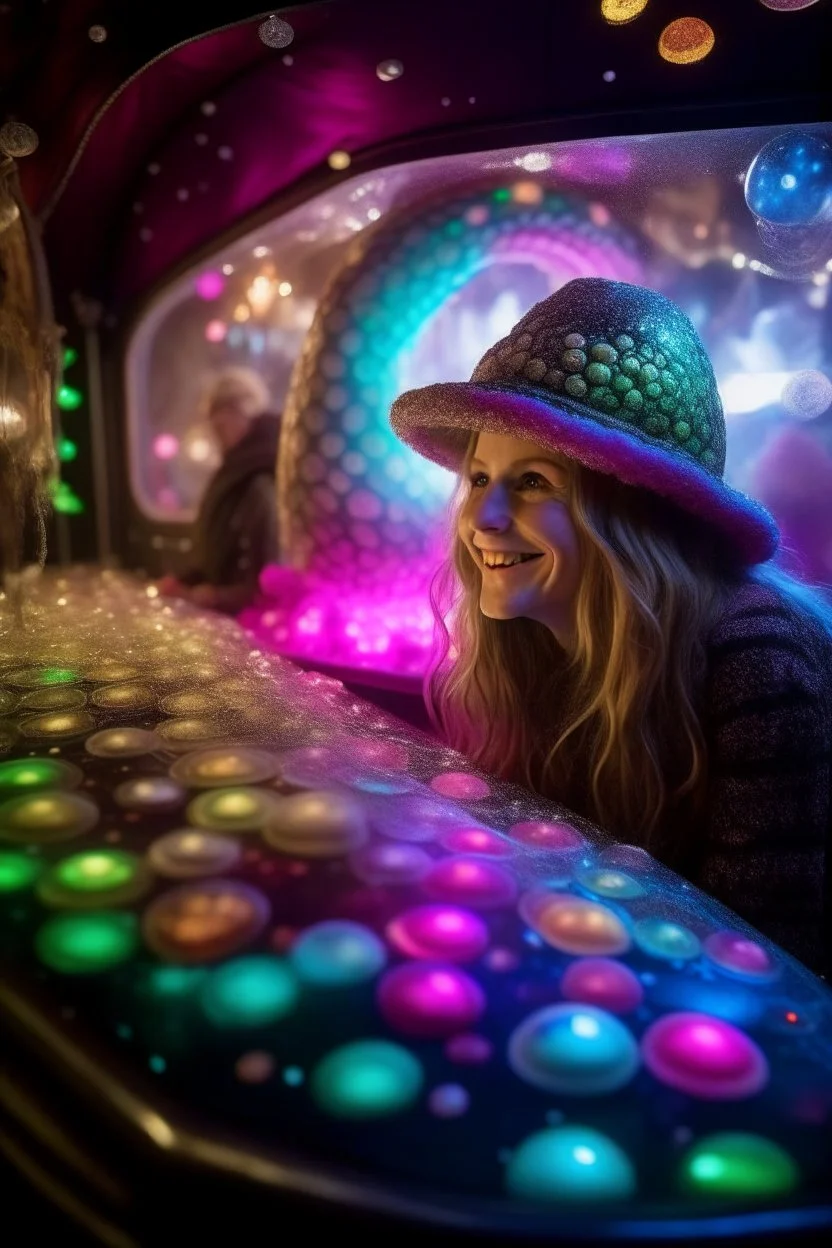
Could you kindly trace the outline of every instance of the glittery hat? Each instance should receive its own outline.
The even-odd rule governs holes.
[[[721,531],[750,565],[770,558],[778,544],[777,524],[761,504],[724,484],[725,421],[712,367],[693,325],[674,303],[654,291],[601,278],[578,278],[532,308],[505,337],[486,352],[467,383],[439,383],[403,393],[393,404],[390,423],[399,437],[419,453],[454,472],[461,469],[472,430],[484,430],[528,439],[625,483],[655,491]]]

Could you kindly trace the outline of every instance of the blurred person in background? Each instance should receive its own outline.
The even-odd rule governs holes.
[[[182,599],[197,605],[232,614],[240,611],[257,596],[259,575],[265,564],[277,562],[279,555],[275,484],[275,470],[281,418],[269,411],[270,396],[261,376],[245,368],[224,369],[211,386],[207,398],[207,419],[222,454],[222,461],[205,490],[195,524],[194,543],[195,560],[193,568],[180,577],[166,576],[158,583],[161,594]]]

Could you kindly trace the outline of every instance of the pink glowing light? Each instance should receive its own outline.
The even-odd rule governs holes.
[[[485,1037],[475,1033],[463,1033],[450,1038],[445,1047],[445,1053],[449,1060],[456,1063],[466,1065],[478,1065],[486,1062],[493,1056],[493,1047],[490,1041]]]
[[[489,935],[487,926],[479,916],[462,908],[444,905],[425,905],[412,908],[391,921],[386,930],[387,939],[403,955],[417,959],[441,959],[456,963],[472,961],[479,957],[487,947]]]
[[[217,344],[224,341],[227,333],[227,326],[224,321],[217,319],[213,319],[206,324],[205,331],[205,337],[209,342]]]
[[[513,875],[497,864],[480,858],[460,856],[437,861],[423,881],[423,888],[426,893],[440,901],[465,905],[478,909],[493,909],[513,904],[517,895],[517,884]]]
[[[708,1015],[690,1012],[666,1015],[649,1027],[642,1040],[642,1054],[645,1065],[657,1079],[671,1087],[704,1100],[732,1100],[743,1099],[761,1090],[769,1080],[769,1067],[764,1054],[746,1034],[728,1022]]]
[[[378,989],[377,1000],[382,1014],[390,1026],[403,1034],[425,1037],[446,1037],[471,1027],[484,1013],[486,1002],[484,992],[472,978],[454,966],[417,964],[410,963],[393,969],[384,976]]]
[[[706,956],[714,963],[722,969],[748,979],[768,981],[776,977],[778,969],[765,947],[738,932],[721,931],[712,934],[705,939],[703,947]]]
[[[447,772],[435,776],[430,782],[430,787],[443,796],[463,800],[480,800],[489,796],[491,791],[489,785],[477,776],[462,772]]]
[[[224,277],[217,271],[208,271],[198,277],[195,284],[196,291],[200,298],[207,301],[215,300],[222,294],[225,284]]]
[[[178,455],[179,449],[179,440],[173,435],[168,433],[164,433],[157,436],[154,440],[152,446],[153,453],[156,458],[165,461],[174,459]]]
[[[513,825],[509,830],[509,835],[530,848],[559,851],[572,851],[584,849],[584,841],[577,831],[568,824],[539,821],[524,821]]]
[[[355,761],[371,767],[393,770],[405,770],[409,764],[409,757],[407,749],[401,744],[391,741],[364,738],[355,740],[351,747],[351,754]]]
[[[440,842],[443,847],[455,853],[487,856],[492,857],[510,857],[513,851],[511,844],[488,829],[475,827],[454,828],[443,835]]]
[[[581,958],[569,964],[561,979],[561,992],[565,999],[594,1005],[615,1014],[626,1013],[638,1007],[643,1000],[644,990],[638,977],[625,964],[606,958]]]

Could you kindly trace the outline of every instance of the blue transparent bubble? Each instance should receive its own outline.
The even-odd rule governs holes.
[[[799,132],[791,132],[771,140],[760,150],[748,170],[745,182],[745,197],[748,207],[757,218],[772,225],[803,226],[832,221],[832,146],[816,136]]]

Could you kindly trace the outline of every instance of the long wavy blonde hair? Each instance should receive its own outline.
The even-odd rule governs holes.
[[[664,840],[669,816],[684,798],[696,809],[705,785],[706,754],[700,720],[707,636],[746,571],[726,560],[725,542],[654,494],[628,486],[565,459],[568,507],[579,539],[582,567],[576,606],[576,646],[568,656],[546,626],[528,619],[494,620],[480,613],[481,573],[458,534],[456,520],[468,490],[466,472],[454,510],[451,556],[434,585],[433,598],[440,644],[426,683],[426,698],[433,722],[449,743],[492,772],[517,781],[580,812],[623,839],[655,849]]]

